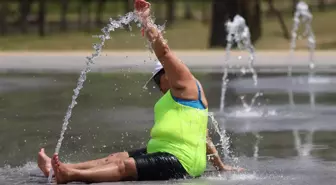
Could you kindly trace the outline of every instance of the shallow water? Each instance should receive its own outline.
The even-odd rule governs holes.
[[[231,149],[238,160],[237,164],[247,169],[244,174],[225,173],[221,174],[213,173],[209,164],[209,171],[202,177],[198,179],[167,182],[177,184],[238,184],[280,184],[284,185],[295,184],[301,185],[312,184],[334,184],[336,168],[336,125],[334,121],[336,116],[335,79],[332,74],[319,74],[321,78],[309,80],[306,75],[301,74],[289,79],[285,74],[259,74],[259,83],[257,88],[253,87],[253,80],[248,77],[237,77],[231,80],[227,93],[226,104],[227,108],[224,113],[218,112],[221,87],[220,83],[222,74],[218,73],[196,73],[206,92],[210,106],[210,111],[214,112],[222,127],[227,129],[232,139]],[[77,81],[78,74],[41,74],[9,73],[0,75],[0,143],[0,184],[43,184],[47,181],[36,167],[36,154],[40,147],[45,147],[48,154],[52,154],[59,136],[63,118]],[[150,93],[141,88],[150,75],[125,71],[118,73],[90,74],[78,99],[78,104],[74,110],[73,115],[60,152],[61,160],[74,162],[86,160],[105,156],[113,152],[144,147],[149,137],[149,131],[153,123],[153,105],[160,95],[155,89]],[[243,109],[239,96],[245,95],[248,101],[259,89],[264,95],[257,99],[256,105],[251,111],[247,112]],[[293,104],[289,103],[289,93],[294,93]],[[136,182],[136,184],[158,184],[158,182]],[[213,133],[214,141],[218,143],[219,136]],[[119,184],[132,184],[135,182],[124,182]]]

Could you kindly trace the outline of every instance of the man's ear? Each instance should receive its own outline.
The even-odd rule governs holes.
[[[164,77],[167,81],[168,79],[168,75],[166,74],[164,74]]]

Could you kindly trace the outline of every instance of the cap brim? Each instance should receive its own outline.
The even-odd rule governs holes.
[[[158,72],[153,73],[153,75],[148,79],[143,87],[143,88],[148,89],[150,87],[151,87],[155,88],[156,84],[153,79],[159,72],[163,70],[163,68],[157,71]]]

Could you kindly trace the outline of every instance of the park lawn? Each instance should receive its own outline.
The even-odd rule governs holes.
[[[35,35],[17,35],[4,37],[0,37],[0,50],[4,51],[19,50],[90,50],[93,43],[99,42],[98,38],[92,38],[92,35],[96,35],[101,33],[98,29],[89,33],[83,32],[55,33],[42,38]],[[166,29],[165,37],[168,41],[169,45],[174,49],[185,50],[204,50],[208,48],[209,33],[210,29],[210,24],[204,24],[199,21],[187,21],[179,20],[170,27]],[[318,12],[314,13],[313,28],[317,42],[316,48],[321,50],[330,49],[334,49],[336,46],[336,24],[332,24],[334,17],[336,17],[336,11],[332,11],[322,12],[324,13]],[[256,50],[285,50],[289,49],[289,40],[284,39],[277,19],[272,17],[264,17],[263,24],[262,38],[255,44]],[[145,49],[146,42],[141,36],[138,28],[133,24],[133,31],[129,32],[124,30],[119,30],[111,33],[112,39],[107,41],[105,45],[105,50],[120,50]],[[292,27],[292,17],[288,16],[285,16],[285,22],[290,31]],[[306,49],[306,40],[299,40],[298,42],[297,49]]]

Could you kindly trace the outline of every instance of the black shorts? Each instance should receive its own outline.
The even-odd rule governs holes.
[[[128,152],[129,156],[130,157],[134,158],[136,165],[138,176],[137,180],[141,181],[158,180],[163,180],[176,179],[187,178],[188,174],[177,158],[173,155],[163,152],[152,153],[148,154],[146,148],[141,149]]]

